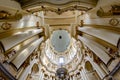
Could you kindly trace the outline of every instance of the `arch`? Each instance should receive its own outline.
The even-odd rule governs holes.
[[[89,80],[100,80],[100,78],[97,72],[94,68],[90,61],[88,60],[86,60],[85,63],[84,67],[85,67],[87,78],[88,76]]]
[[[85,69],[88,71],[93,71],[94,70],[92,64],[88,61],[86,61],[85,64]]]
[[[39,72],[39,68],[38,64],[35,63],[32,68],[32,73],[38,73]]]

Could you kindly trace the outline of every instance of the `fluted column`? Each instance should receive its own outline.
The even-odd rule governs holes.
[[[20,33],[16,34],[12,36],[10,36],[6,38],[4,38],[0,40],[4,47],[5,51],[6,51],[18,44],[23,41],[29,38],[42,32],[44,30],[40,29],[35,29],[37,30],[33,30]],[[26,32],[27,32],[27,33],[26,34]]]
[[[106,72],[102,70],[100,66],[91,59],[92,58],[87,57],[86,59],[88,59],[96,71],[102,80],[107,74],[105,73]]]
[[[41,78],[41,80],[43,80],[44,76],[44,73],[42,73]]]
[[[71,76],[70,75],[69,79],[72,80]]]
[[[41,80],[42,74],[43,73],[40,69],[40,80]]]
[[[83,80],[87,80],[86,76],[84,75],[86,75],[83,70],[83,68],[80,72],[81,75]]]
[[[89,40],[86,38],[79,36],[78,35],[78,39],[82,41],[84,44],[85,45],[97,55],[103,62],[107,64],[108,62],[111,58],[102,48],[102,46],[97,43],[93,41]]]
[[[23,66],[17,74],[16,76],[17,80],[24,71],[25,70]]]
[[[78,30],[84,33],[86,33],[93,36],[101,39],[115,46],[117,46],[117,43],[120,37],[120,34],[116,33],[113,32],[108,30],[102,29],[98,29],[90,27],[78,27]]]
[[[35,62],[36,64],[37,60],[35,59],[29,63],[31,64],[27,66],[21,75],[18,79],[19,80],[26,80],[26,79],[28,75],[31,71],[32,68]]]
[[[31,54],[34,50],[34,49],[38,47],[40,43],[44,40],[44,37],[41,37],[41,38],[37,40],[31,44],[28,46],[30,47],[28,47],[21,52],[19,54],[12,62],[16,67],[18,69],[22,64]]]

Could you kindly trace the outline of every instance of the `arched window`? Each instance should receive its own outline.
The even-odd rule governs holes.
[[[59,57],[59,64],[62,65],[66,62],[65,61],[64,57]]]

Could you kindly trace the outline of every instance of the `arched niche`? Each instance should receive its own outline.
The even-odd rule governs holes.
[[[89,80],[100,80],[100,78],[98,74],[94,69],[94,68],[90,62],[88,60],[87,62],[86,60],[85,65],[86,74]]]
[[[88,60],[85,64],[85,67],[86,71],[93,71],[94,70],[90,62]]]
[[[38,64],[35,63],[32,68],[32,73],[34,73],[34,74],[39,72],[39,68]]]

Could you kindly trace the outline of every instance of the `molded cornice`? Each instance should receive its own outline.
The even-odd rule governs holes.
[[[91,9],[96,5],[98,0],[15,0],[17,1],[21,4],[22,8],[27,10],[31,8],[30,12],[44,11],[48,11],[57,12],[55,13],[60,14],[66,11],[71,10],[76,10],[87,11]],[[38,8],[34,8],[38,6],[39,6]],[[35,9],[32,9],[33,8]]]

